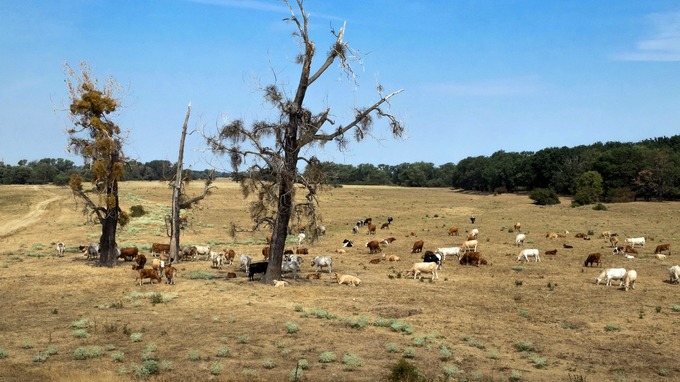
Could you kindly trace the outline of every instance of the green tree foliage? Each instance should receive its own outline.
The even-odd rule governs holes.
[[[596,171],[588,171],[580,175],[577,181],[576,192],[572,200],[572,206],[578,206],[587,205],[599,202],[603,194],[603,180],[600,174]]]
[[[529,197],[530,199],[534,200],[535,204],[540,205],[549,205],[560,204],[560,200],[557,194],[553,189],[540,188],[536,188],[530,192]]]

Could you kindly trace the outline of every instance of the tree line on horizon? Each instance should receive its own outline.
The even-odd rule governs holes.
[[[438,166],[428,162],[405,163],[394,165],[364,163],[357,165],[338,164],[331,162],[322,162],[321,167],[325,171],[326,183],[334,185],[389,185],[409,187],[446,187],[478,192],[497,193],[529,192],[536,189],[548,189],[560,195],[574,195],[577,191],[579,177],[588,172],[596,172],[601,176],[603,193],[600,202],[622,202],[638,200],[680,200],[680,134],[670,137],[653,138],[634,143],[608,142],[572,147],[548,148],[535,152],[512,152],[498,151],[489,156],[466,157],[457,163],[448,163]],[[81,173],[87,181],[89,170],[66,159],[45,158],[37,161],[21,160],[15,167],[0,161],[0,184],[44,184],[67,185],[71,173]],[[176,169],[175,164],[167,160],[154,160],[144,163],[134,160],[126,161],[123,181],[146,180],[158,181],[171,179]],[[211,170],[188,170],[192,179],[205,179]],[[233,177],[236,181],[243,174],[220,172],[218,177]]]

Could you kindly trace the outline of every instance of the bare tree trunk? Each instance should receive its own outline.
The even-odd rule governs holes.
[[[118,184],[115,180],[107,194],[112,195],[115,199],[115,204],[106,209],[104,218],[102,222],[102,234],[100,238],[99,246],[100,252],[98,265],[100,266],[113,267],[117,259],[116,242],[116,236],[118,221],[119,210],[118,203]]]
[[[180,219],[179,221],[180,210],[179,199],[181,194],[181,190],[183,167],[183,156],[185,139],[191,107],[191,103],[189,103],[183,127],[180,141],[178,158],[177,163],[177,170],[173,187],[172,202],[171,229],[170,252],[169,254],[171,262],[175,263],[179,261],[178,251],[179,253]]]

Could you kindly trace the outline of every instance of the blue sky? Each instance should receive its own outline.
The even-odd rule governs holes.
[[[376,124],[372,136],[340,153],[333,144],[303,153],[344,164],[394,164],[423,161],[437,165],[498,151],[537,151],[547,147],[587,145],[599,141],[631,141],[680,134],[680,2],[659,0],[546,1],[542,0],[416,0],[335,1],[305,0],[305,9],[311,14],[310,28],[317,47],[317,64],[334,39],[330,32],[346,23],[345,40],[363,55],[361,64],[356,63],[357,83],[347,80],[335,65],[309,94],[307,106],[316,112],[329,105],[337,124],[350,121],[352,106],[366,106],[376,101],[375,85],[381,84],[387,93],[404,88],[404,92],[392,99],[391,111],[403,120],[407,129],[404,138],[392,139],[383,121]],[[129,133],[125,150],[128,157],[144,162],[156,159],[176,161],[179,135],[189,101],[192,105],[190,129],[212,131],[225,120],[242,119],[247,122],[272,116],[272,109],[264,103],[258,89],[275,81],[292,93],[300,73],[294,59],[300,49],[292,37],[293,25],[282,21],[290,11],[279,1],[199,0],[136,0],[114,1],[74,0],[0,1],[0,161],[14,165],[21,159],[66,158],[80,164],[82,160],[66,152],[67,96],[63,63],[77,68],[80,61],[88,61],[96,78],[112,77],[123,86],[123,106],[114,120]],[[187,139],[186,163],[197,170],[222,162],[205,151],[206,145],[196,132]]]

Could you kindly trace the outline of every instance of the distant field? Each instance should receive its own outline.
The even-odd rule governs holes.
[[[47,186],[0,186],[0,291],[4,303],[0,334],[0,381],[126,381],[143,377],[158,381],[294,381],[293,371],[299,360],[305,366],[299,381],[383,381],[402,357],[417,367],[427,381],[670,381],[680,379],[680,286],[668,284],[667,268],[678,263],[675,254],[663,261],[652,256],[656,245],[669,242],[676,251],[680,246],[680,202],[610,204],[607,211],[595,211],[590,207],[571,208],[568,199],[556,206],[538,207],[523,195],[478,195],[443,189],[355,186],[330,189],[320,194],[322,216],[328,235],[310,246],[302,267],[302,276],[314,272],[309,263],[314,255],[331,255],[334,272],[358,276],[363,284],[355,288],[338,285],[325,272],[320,280],[297,279],[286,289],[249,281],[236,265],[214,271],[206,261],[182,262],[177,285],[136,285],[128,262],[111,269],[95,267],[79,254],[76,246],[98,241],[100,226],[87,224],[82,205],[66,188]],[[235,183],[220,179],[214,194],[189,213],[189,227],[183,232],[182,243],[209,244],[218,251],[229,247],[260,260],[266,232],[240,233],[233,239],[227,233],[232,222],[243,229],[250,226],[243,197]],[[122,246],[135,245],[147,252],[151,242],[167,242],[163,217],[169,212],[170,190],[163,182],[128,182],[121,185],[123,209],[142,204],[149,213],[119,230],[118,243]],[[461,266],[449,258],[436,281],[408,279],[401,276],[421,255],[410,253],[414,241],[425,240],[425,250],[460,245],[465,238],[446,235],[452,225],[464,231],[479,228],[480,251],[490,264],[479,268]],[[401,262],[373,264],[364,244],[374,237],[350,231],[356,220],[371,216],[376,223],[384,223],[389,215],[395,219],[389,230],[378,231],[376,238],[396,237],[397,241],[381,252],[401,256]],[[636,269],[639,277],[634,291],[593,284],[601,269],[583,268],[583,260],[592,252],[602,252],[606,267],[620,266]],[[621,237],[644,236],[648,243],[632,261],[613,254],[599,234],[603,230],[617,231]],[[539,248],[544,261],[518,264],[512,225],[520,221],[528,239],[525,248]],[[343,255],[335,252],[347,237],[358,245]],[[53,257],[55,244],[62,240],[69,250],[64,258]],[[564,238],[546,239],[546,231],[569,232]],[[595,233],[589,241],[574,238],[575,233]],[[474,227],[469,220],[470,213],[478,217]],[[235,280],[226,278],[227,272],[237,272]],[[198,194],[201,185],[196,182],[191,189]],[[542,253],[557,248],[555,257]]]

